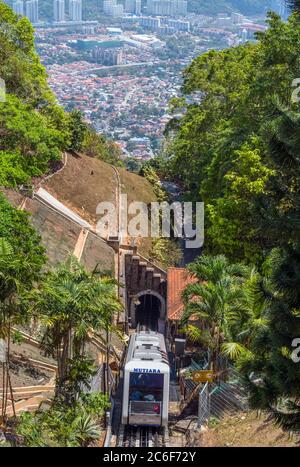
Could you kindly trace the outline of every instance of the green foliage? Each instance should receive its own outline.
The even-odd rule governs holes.
[[[15,186],[20,183],[24,183],[28,181],[29,177],[40,175],[46,171],[50,163],[60,160],[61,154],[65,141],[61,132],[49,125],[45,116],[37,112],[28,105],[22,103],[16,96],[8,95],[5,103],[0,103],[0,121],[1,143],[0,176],[4,185],[11,186]]]
[[[159,238],[157,239],[153,239],[152,246],[151,250],[149,254],[150,258],[161,265],[165,269],[174,266],[178,266],[182,258],[182,252],[179,245],[173,240],[166,238]]]
[[[68,115],[63,109],[56,104],[56,100],[47,83],[47,76],[45,68],[41,64],[39,58],[35,51],[33,29],[27,18],[20,18],[5,4],[1,1],[0,8],[0,77],[5,81],[6,89],[6,100],[0,104],[0,185],[16,188],[20,185],[29,184],[32,177],[39,176],[50,170],[60,162],[62,151],[69,149],[80,150],[84,136],[85,126],[76,111]]]
[[[250,381],[251,401],[254,406],[266,408],[273,412],[277,421],[284,429],[300,432],[299,405],[299,393],[300,381],[299,364],[292,360],[292,343],[294,338],[299,338],[300,332],[300,244],[299,225],[300,211],[300,176],[299,141],[300,113],[278,108],[273,119],[267,124],[267,132],[269,139],[269,148],[270,162],[276,172],[276,177],[272,177],[268,184],[268,194],[263,196],[261,202],[261,228],[266,231],[271,243],[278,247],[271,256],[266,266],[266,272],[269,277],[270,286],[267,290],[269,298],[268,305],[265,312],[268,320],[268,327],[262,347],[262,342],[255,341],[252,349],[252,357],[242,361],[241,367],[247,375],[252,370],[261,380],[263,384],[257,385]]]
[[[300,72],[300,63],[298,52],[300,45],[300,29],[297,17],[291,16],[287,22],[282,22],[278,16],[271,14],[269,18],[269,28],[264,34],[258,34],[258,42],[220,51],[210,51],[194,60],[185,73],[184,91],[188,96],[185,113],[180,119],[176,118],[169,125],[172,137],[168,146],[169,162],[168,172],[185,188],[185,198],[196,201],[203,200],[207,207],[207,220],[206,243],[207,251],[214,253],[226,253],[233,261],[240,259],[258,263],[272,246],[264,232],[257,227],[257,204],[261,195],[266,194],[268,180],[274,173],[274,168],[270,163],[266,123],[278,108],[278,100],[287,106],[291,105],[291,84]],[[189,103],[196,93],[197,99],[193,104]],[[177,108],[181,109],[183,105],[182,100]]]
[[[274,175],[274,171],[263,164],[259,149],[253,149],[247,142],[240,150],[235,151],[232,161],[232,167],[225,175],[223,180],[224,186],[224,197],[213,200],[206,207],[209,223],[207,233],[215,253],[222,253],[230,255],[235,251],[235,257],[241,260],[245,259],[249,262],[259,263],[262,258],[263,249],[267,246],[257,224],[257,212],[255,204],[253,202],[254,197],[265,194],[267,190],[266,185],[271,176]],[[228,235],[219,235],[222,231],[230,234]],[[255,141],[253,145],[255,148]]]
[[[20,154],[1,151],[0,168],[0,185],[6,187],[12,187],[16,188],[18,185],[25,184],[29,182],[30,178],[29,174],[22,168],[24,161]]]
[[[290,8],[294,11],[298,13],[300,12],[300,4],[299,0],[287,0],[287,2]]]
[[[103,394],[99,392],[94,392],[96,393],[85,394],[81,394],[81,398],[83,402],[85,409],[85,410],[88,415],[100,417],[110,406],[109,399],[108,401],[108,396]]]
[[[258,34],[258,43],[218,52],[211,51],[196,59],[188,69],[185,76],[185,92],[192,97],[194,92],[198,92],[199,103],[190,104],[180,121],[174,119],[169,128],[177,132],[169,151],[171,155],[169,163],[191,200],[201,196],[206,203],[208,218],[206,250],[216,253],[225,252],[231,260],[241,259],[260,266],[261,275],[254,270],[235,288],[226,273],[229,264],[214,257],[210,266],[206,258],[190,267],[198,280],[185,291],[186,310],[185,323],[193,313],[204,323],[203,327],[188,323],[187,333],[205,346],[223,353],[234,360],[244,376],[250,395],[251,407],[270,410],[278,424],[287,430],[300,432],[299,413],[299,367],[292,359],[292,341],[300,336],[300,221],[300,137],[300,114],[298,106],[291,102],[292,82],[300,73],[300,63],[297,51],[300,45],[300,30],[299,19],[295,14],[285,23],[277,16],[272,14],[269,18],[269,29],[263,34]],[[225,282],[218,283],[219,274],[211,274],[216,268],[223,271]]]
[[[98,394],[86,394],[70,407],[66,406],[57,400],[50,409],[46,411],[38,411],[33,414],[27,413],[23,413],[20,418],[17,428],[17,433],[23,440],[22,444],[26,447],[86,447],[99,439],[101,418],[105,411],[109,406],[106,396]]]
[[[157,201],[160,202],[166,201],[168,198],[167,194],[161,187],[160,179],[159,178],[154,169],[151,165],[147,165],[145,164],[142,168],[140,174],[145,177],[146,180],[152,185]]]
[[[98,158],[103,161],[116,166],[123,166],[121,159],[120,161],[121,152],[119,147],[113,142],[106,139],[104,135],[98,133],[92,128],[88,127],[86,130],[84,139],[82,147],[82,151],[89,156]]]
[[[9,337],[11,326],[17,324],[22,324],[28,321],[29,315],[23,299],[25,293],[32,288],[34,282],[39,276],[40,270],[44,263],[44,251],[39,244],[39,238],[35,232],[29,224],[27,215],[13,208],[0,192],[0,334],[1,338]]]
[[[34,49],[34,44],[33,27],[26,17],[21,18],[16,15],[9,6],[2,2],[0,4],[0,77],[5,80],[6,84],[7,92],[14,94],[21,99],[34,105],[41,104],[53,103],[54,99],[52,94],[49,89],[46,78],[47,78],[45,69],[40,63],[39,58]]]
[[[29,215],[12,207],[0,191],[0,237],[7,239],[13,251],[14,258],[19,257],[21,262],[18,269],[15,273],[20,275],[23,283],[29,285],[38,278],[41,268],[45,262],[44,249],[40,244],[40,237],[32,227],[29,222]]]
[[[246,15],[250,15],[259,14],[263,13],[265,8],[269,2],[265,0],[188,0],[188,11],[200,14],[215,15],[218,13],[229,13],[232,11],[238,11]]]
[[[126,168],[129,172],[136,173],[138,174],[141,168],[141,162],[133,158],[128,157],[125,162],[126,164]]]
[[[86,131],[86,126],[83,120],[81,112],[77,110],[73,110],[69,116],[70,140],[70,145],[68,149],[71,151],[79,151],[82,149]]]
[[[79,355],[74,358],[67,361],[67,369],[66,373],[62,382],[63,387],[60,392],[60,397],[63,397],[63,402],[71,406],[72,406],[81,392],[83,387],[89,390],[91,389],[90,383],[92,379],[95,375],[97,371],[97,369],[94,364],[93,360],[89,358],[84,355]]]
[[[24,338],[22,334],[17,330],[14,330],[12,333],[12,342],[15,344],[20,345],[24,342]]]
[[[221,350],[228,354],[228,351],[233,352],[233,344],[228,344],[234,337],[234,324],[237,320],[241,324],[244,319],[244,309],[242,305],[245,299],[245,294],[244,285],[249,274],[248,269],[240,264],[231,264],[225,256],[220,255],[215,257],[206,256],[202,256],[188,266],[188,271],[195,280],[187,286],[183,294],[185,309],[182,323],[190,339],[200,342],[205,348],[210,350],[210,364],[212,369],[216,371],[218,357],[221,353]],[[196,319],[196,323],[189,321],[192,316]],[[235,352],[237,352],[237,344],[234,344]]]
[[[100,277],[86,271],[73,256],[67,262],[60,265],[54,270],[48,273],[38,289],[34,290],[30,296],[33,315],[40,319],[44,326],[42,345],[46,353],[57,359],[58,363],[58,384],[57,391],[64,394],[68,397],[68,389],[74,382],[74,375],[79,373],[75,359],[78,365],[82,365],[81,370],[83,374],[89,371],[89,362],[85,360],[85,347],[89,337],[89,333],[93,330],[113,329],[112,319],[114,314],[122,309],[115,293],[115,280],[109,277]],[[71,398],[75,395],[71,392]]]

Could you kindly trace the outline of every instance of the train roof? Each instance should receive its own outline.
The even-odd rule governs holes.
[[[163,334],[151,331],[141,331],[134,334],[131,337],[127,355],[126,364],[130,362],[152,362],[156,364],[160,363],[165,364],[169,366],[168,356],[167,355],[165,341]]]

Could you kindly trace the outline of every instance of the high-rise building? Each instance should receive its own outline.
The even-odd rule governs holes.
[[[106,49],[102,47],[95,47],[92,51],[92,57],[95,62],[100,63],[103,65],[108,66],[120,65],[124,63],[123,51],[120,49]]]
[[[135,14],[137,15],[141,15],[142,7],[142,1],[140,0],[135,0]]]
[[[121,16],[124,12],[124,8],[122,4],[117,4],[116,0],[104,0],[103,5],[103,10],[106,15],[114,17]]]
[[[248,40],[248,33],[247,29],[243,29],[242,34],[242,43],[246,43]]]
[[[139,15],[141,14],[141,0],[126,0],[125,3],[125,11],[132,14]]]
[[[147,0],[147,12],[149,15],[170,16],[185,16],[187,13],[187,0]]]
[[[12,7],[15,13],[22,16],[24,15],[24,2],[22,0],[18,0],[14,2],[13,3]]]
[[[243,15],[239,13],[233,12],[231,15],[231,20],[233,24],[238,25],[242,24],[244,20],[244,16]]]
[[[161,20],[160,18],[156,18],[146,17],[142,16],[139,20],[139,23],[146,28],[156,31],[161,27]]]
[[[271,0],[270,7],[271,10],[274,11],[280,15],[283,19],[287,19],[291,12],[291,11],[288,6],[286,0]]]
[[[61,22],[65,21],[65,4],[64,0],[53,0],[53,17],[55,22]]]
[[[31,0],[26,2],[26,15],[29,20],[33,23],[38,23],[39,19],[38,12],[38,0]]]
[[[166,19],[166,24],[169,28],[173,28],[173,29],[178,31],[189,32],[190,30],[190,22],[188,21],[183,21],[171,19]]]
[[[70,0],[69,3],[69,12],[70,20],[73,21],[82,21],[82,0]]]

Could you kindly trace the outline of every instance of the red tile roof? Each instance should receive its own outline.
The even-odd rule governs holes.
[[[189,275],[187,269],[183,268],[169,268],[167,272],[167,281],[168,285],[167,294],[167,300],[168,320],[181,320],[184,310],[184,306],[182,298],[182,294],[184,290],[187,285],[196,281],[197,280]]]

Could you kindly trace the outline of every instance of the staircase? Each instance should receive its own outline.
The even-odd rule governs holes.
[[[164,296],[166,289],[166,281],[167,273],[162,269],[137,253],[134,249],[130,250],[123,250],[124,260],[125,283],[127,290],[130,295],[134,295],[145,290],[150,290],[158,293]]]

